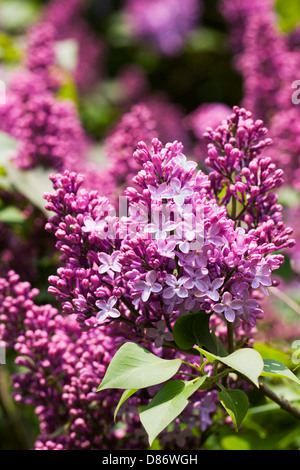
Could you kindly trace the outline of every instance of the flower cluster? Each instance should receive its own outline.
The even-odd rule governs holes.
[[[141,1],[133,0],[127,0],[125,9],[129,23],[133,28],[136,34],[151,44],[163,53],[167,55],[175,55],[180,52],[188,35],[193,29],[199,20],[200,12],[203,9],[201,3],[194,0],[188,0],[184,6],[173,0],[168,0],[163,3],[156,0],[154,1],[145,0]]]
[[[6,101],[0,108],[0,128],[14,137],[17,141],[17,149],[12,158],[16,167],[24,169],[30,169],[39,165],[59,171],[68,167],[77,168],[84,157],[86,148],[86,138],[75,105],[70,101],[57,98],[56,93],[59,81],[57,73],[51,74],[51,66],[55,63],[54,40],[53,28],[46,23],[35,25],[28,33],[28,45],[25,56],[26,67],[16,71],[10,78],[8,85]]]
[[[55,276],[50,277],[50,290],[62,304],[65,313],[77,313],[78,320],[86,326],[114,322],[132,324],[136,334],[140,335],[158,325],[161,332],[161,320],[165,320],[167,329],[171,332],[173,322],[180,316],[192,311],[204,310],[249,332],[263,312],[253,295],[258,289],[267,295],[267,287],[272,285],[271,273],[283,262],[283,256],[274,253],[280,248],[291,245],[290,230],[285,228],[273,195],[267,192],[279,185],[282,173],[275,170],[268,159],[257,157],[270,141],[262,139],[266,131],[261,122],[253,123],[245,110],[234,108],[234,112],[228,119],[228,123],[210,134],[213,143],[209,149],[209,164],[219,171],[220,178],[236,174],[236,182],[231,181],[229,196],[244,195],[247,202],[239,221],[246,223],[237,225],[226,193],[222,199],[218,193],[225,183],[212,175],[208,176],[197,170],[195,163],[184,156],[182,144],[176,141],[165,146],[157,139],[153,139],[151,148],[141,141],[133,157],[142,168],[133,179],[134,187],[128,187],[124,193],[129,210],[118,216],[112,206],[95,191],[89,193],[81,188],[82,178],[75,173],[68,172],[52,176],[55,192],[45,195],[47,208],[56,214],[48,220],[47,229],[55,233],[58,248],[62,253],[62,265]],[[247,169],[250,188],[241,180]],[[228,131],[228,127],[238,137],[235,142]],[[261,207],[257,215],[255,210],[257,206]]]
[[[118,396],[109,392],[100,395],[96,393],[99,384],[113,355],[126,338],[121,330],[113,326],[82,331],[72,316],[64,317],[51,305],[39,305],[35,303],[38,290],[32,288],[28,282],[21,282],[19,277],[15,272],[9,271],[6,278],[0,278],[0,338],[16,355],[15,363],[21,369],[12,376],[13,396],[16,402],[33,406],[39,421],[40,430],[33,447],[37,450],[71,450],[144,449],[146,444],[146,434],[139,429],[139,423],[133,412],[133,406],[147,401],[147,390],[143,399],[134,397],[134,403],[124,404],[118,429],[113,426],[113,413],[118,401]],[[204,431],[211,422],[211,414],[215,412],[216,404],[203,391],[183,417],[187,424],[185,436],[181,436],[180,443],[176,432],[169,434],[163,433],[162,437],[171,448],[185,448],[187,440],[194,446],[197,441],[191,430],[195,424],[192,420],[193,411],[198,410],[201,426]],[[131,436],[129,442],[125,437],[128,432]],[[210,408],[206,407],[206,400],[210,400]]]
[[[32,288],[28,282],[21,282],[17,274],[10,271],[6,278],[0,278],[1,320],[0,338],[17,353],[16,364],[23,367],[23,372],[16,373],[12,378],[14,400],[18,402],[33,406],[39,419],[40,433],[37,437],[34,446],[36,450],[44,449],[48,450],[103,449],[118,447],[126,428],[118,432],[113,430],[110,424],[113,410],[117,404],[116,397],[108,393],[98,397],[96,390],[118,343],[118,336],[111,331],[110,335],[100,329],[82,332],[75,320],[70,317],[65,318],[51,305],[37,305],[35,301],[38,291]],[[134,421],[130,425],[130,418],[127,424],[129,432],[134,432]]]
[[[55,31],[56,37],[60,41],[69,40],[74,41],[77,47],[77,61],[74,68],[71,72],[79,92],[80,93],[85,93],[89,91],[91,86],[95,85],[103,73],[103,65],[105,53],[105,45],[101,37],[93,31],[85,17],[87,15],[86,6],[81,0],[55,0],[48,3],[45,8],[44,14],[44,18],[47,23],[51,24]]]

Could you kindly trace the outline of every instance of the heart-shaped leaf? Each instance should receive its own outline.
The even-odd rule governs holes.
[[[188,382],[180,380],[172,380],[164,384],[163,386],[147,406],[140,414],[140,420],[148,435],[150,446],[157,435],[171,423],[184,409],[188,403],[188,398],[201,387],[207,376],[203,376]]]
[[[264,359],[264,367],[263,371],[261,375],[264,376],[269,376],[286,378],[291,380],[295,382],[299,385],[300,385],[300,381],[296,375],[292,372],[283,364],[279,361],[272,359]]]
[[[218,397],[220,401],[228,413],[231,418],[234,426],[237,432],[239,427],[247,413],[249,405],[248,398],[246,394],[241,390],[228,390],[222,387],[222,390],[217,392]]]
[[[199,312],[194,312],[181,316],[175,323],[173,329],[173,334],[175,342],[181,349],[186,350],[192,349],[195,344],[201,347],[204,347],[213,353],[223,356],[228,354],[219,341],[211,332],[209,327],[210,315],[202,311]]]
[[[237,350],[225,357],[217,356],[211,353],[209,353],[203,349],[195,346],[195,348],[205,356],[208,360],[212,362],[216,360],[221,362],[229,367],[242,374],[252,381],[259,388],[258,377],[261,375],[264,368],[264,364],[263,360],[261,356],[258,352],[253,349],[247,348]]]
[[[126,389],[138,389],[152,386],[166,381],[176,374],[182,362],[180,359],[166,360],[155,355],[137,344],[130,342],[124,343],[114,356],[98,389],[98,391],[110,388]]]

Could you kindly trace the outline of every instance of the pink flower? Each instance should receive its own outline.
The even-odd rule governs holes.
[[[141,298],[143,302],[146,302],[149,298],[151,293],[158,293],[162,290],[162,286],[157,281],[156,283],[157,278],[157,274],[155,271],[151,271],[146,274],[145,281],[141,280],[139,280],[133,285],[136,290],[141,292]]]
[[[177,279],[174,275],[168,274],[166,277],[166,283],[169,287],[165,288],[163,292],[163,298],[167,299],[171,299],[175,296],[182,298],[188,297],[188,292],[184,284],[189,278],[186,276],[180,277],[182,278]]]
[[[243,301],[239,299],[234,299],[233,301],[231,293],[227,292],[225,292],[222,297],[222,303],[219,303],[215,305],[213,309],[217,313],[224,313],[225,317],[228,322],[232,322],[235,320],[236,310],[240,310],[243,307],[244,303]]]
[[[121,272],[122,265],[118,262],[120,251],[116,251],[111,255],[103,252],[98,254],[98,258],[101,264],[101,265],[98,270],[101,274],[105,273],[110,270],[111,270],[115,272]]]
[[[101,310],[97,313],[96,318],[99,323],[103,322],[106,318],[110,317],[113,318],[117,318],[120,316],[120,312],[115,308],[114,307],[117,301],[117,297],[113,296],[107,301],[107,302],[103,300],[99,300],[95,302],[96,307],[100,309]]]

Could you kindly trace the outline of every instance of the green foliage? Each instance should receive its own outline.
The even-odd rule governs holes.
[[[122,345],[113,358],[99,387],[98,391],[110,388],[125,389],[138,389],[148,387],[162,383],[172,377],[178,370],[181,364],[181,359],[167,360],[162,359],[146,350],[142,347],[134,343],[129,342]]]
[[[236,387],[226,388],[222,383],[225,376],[234,373],[241,379],[253,384],[259,389],[259,377],[265,377],[276,379],[288,379],[300,386],[300,380],[280,361],[273,359],[263,359],[259,352],[250,348],[237,349],[233,353],[221,356],[215,354],[195,345],[194,350],[200,352],[200,361],[203,356],[208,360],[201,365],[188,364],[197,371],[193,379],[187,381],[173,376],[186,374],[179,369],[183,363],[180,359],[166,360],[159,357],[137,344],[129,342],[122,345],[113,358],[98,389],[100,391],[111,388],[124,390],[114,413],[115,420],[120,408],[131,396],[143,388],[161,385],[161,387],[151,400],[139,413],[140,421],[148,435],[150,447],[154,442],[157,436],[173,422],[181,414],[188,404],[190,397],[200,390],[209,390],[215,386],[219,388],[217,395],[222,406],[231,418],[235,431],[238,431],[248,414],[250,404],[247,394],[241,389]],[[203,325],[204,329],[201,342],[206,342],[209,333],[208,322],[202,314],[189,314],[187,318],[177,323],[175,338],[187,348],[190,348],[192,340],[196,338],[195,331],[195,326]],[[233,445],[239,448],[249,448],[242,439],[225,439],[227,447]],[[215,374],[208,377],[203,371],[203,366],[209,362],[214,363]],[[215,348],[214,341],[211,346]]]
[[[140,414],[140,419],[142,424],[147,432],[149,439],[149,444],[151,445],[160,432],[168,426],[174,419],[178,417],[188,404],[188,398],[198,390],[206,379],[206,375],[187,382],[180,380],[172,380],[164,384],[162,387],[146,407]]]
[[[223,386],[221,390],[217,392],[219,400],[226,410],[230,416],[234,425],[236,431],[237,431],[246,415],[248,410],[249,404],[247,395],[241,390],[226,390]]]

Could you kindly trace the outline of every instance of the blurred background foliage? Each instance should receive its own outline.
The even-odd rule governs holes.
[[[200,22],[186,40],[181,52],[175,56],[166,56],[142,41],[137,41],[123,19],[123,2],[116,0],[86,0],[85,18],[96,37],[105,44],[105,59],[103,67],[98,72],[102,79],[87,93],[80,97],[72,79],[67,80],[60,92],[61,96],[73,100],[77,105],[84,128],[93,139],[100,142],[109,130],[110,126],[119,119],[126,109],[122,101],[123,90],[119,80],[120,74],[125,67],[133,65],[141,70],[147,81],[147,87],[153,92],[163,93],[173,103],[181,107],[186,116],[203,103],[218,102],[232,106],[240,103],[243,95],[243,81],[233,65],[232,52],[228,42],[228,27],[218,8],[218,0],[205,0]],[[220,425],[219,416],[215,416],[215,421],[203,446],[206,450],[225,450],[300,449],[300,424],[276,405],[269,402],[257,392],[253,392],[251,399],[252,408],[243,424],[243,428],[238,434],[229,427]],[[0,449],[27,449],[31,447],[38,432],[38,422],[33,409],[16,404],[10,396],[9,375],[17,370],[12,353],[9,353],[6,366],[0,366]],[[8,69],[15,67],[22,58],[24,34],[29,27],[39,20],[48,2],[40,0],[0,0],[0,65]],[[278,23],[284,32],[293,30],[300,21],[300,0],[277,0]],[[274,296],[274,308],[290,325],[299,320],[299,313],[295,312],[300,304],[300,292],[291,285],[290,290],[294,304],[289,304],[283,299]],[[45,287],[50,268],[57,261],[48,258],[46,254],[36,260],[40,275],[38,288],[41,288],[40,303],[48,299]],[[17,212],[1,213],[25,239],[28,235],[28,225],[33,219],[21,220]],[[300,399],[299,391],[293,383],[273,383],[279,394],[298,403]],[[277,346],[280,351],[278,359],[290,367],[291,344],[279,340]],[[287,262],[278,274],[285,283],[295,278],[287,256]],[[265,357],[274,357],[274,351],[264,342],[258,342],[258,347]],[[282,202],[290,204],[293,193],[281,193]],[[267,317],[261,328],[261,335],[270,328]],[[72,60],[72,50],[67,48],[65,59]]]

